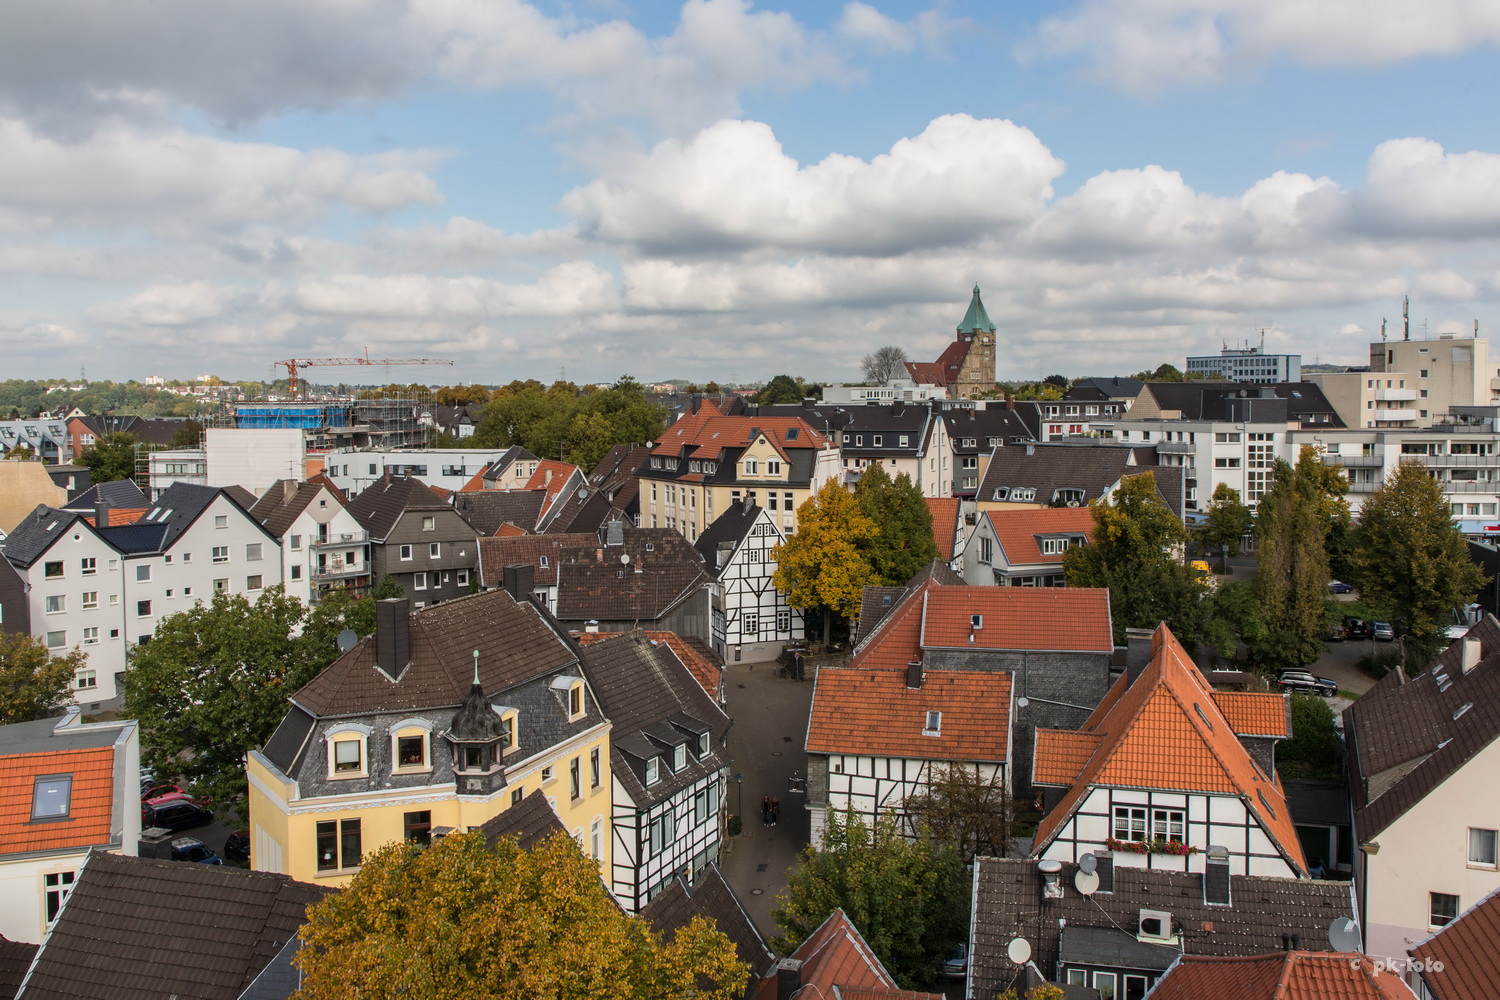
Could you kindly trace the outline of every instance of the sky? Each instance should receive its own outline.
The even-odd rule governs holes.
[[[819,3],[405,0],[9,0],[0,39],[0,378],[280,377],[283,358],[447,358],[454,367],[310,368],[314,381],[508,382],[513,379],[759,381],[783,372],[823,381],[857,380],[861,357],[888,343],[931,361],[952,338],[976,283],[998,332],[998,378],[1125,374],[1247,342],[1313,362],[1362,364],[1382,325],[1401,337],[1403,297],[1410,296],[1412,337],[1490,330],[1500,319],[1500,135],[1492,102],[1500,89],[1500,5],[1490,0],[1110,0],[1016,4],[882,0]]]

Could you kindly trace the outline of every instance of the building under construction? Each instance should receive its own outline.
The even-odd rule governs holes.
[[[385,399],[340,398],[298,401],[245,401],[227,405],[210,425],[243,429],[299,429],[304,431],[307,451],[311,453],[340,448],[389,450],[423,446],[426,441],[426,429],[420,422],[421,415],[431,406],[430,398],[409,397]]]

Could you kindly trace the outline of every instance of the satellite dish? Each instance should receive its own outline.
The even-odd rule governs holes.
[[[1075,887],[1082,896],[1091,896],[1100,886],[1100,876],[1095,872],[1080,870],[1075,874]]]
[[[623,553],[620,557],[620,561],[622,565],[628,565],[631,561],[631,556],[627,553]]]
[[[1032,947],[1024,937],[1016,937],[1009,942],[1007,948],[1007,956],[1012,963],[1019,966],[1024,965],[1030,960],[1032,953]]]
[[[1359,952],[1362,947],[1361,937],[1358,924],[1353,918],[1345,917],[1340,917],[1333,920],[1328,931],[1328,938],[1333,951],[1338,952]]]
[[[1016,703],[1019,708],[1025,708],[1029,706],[1030,702],[1028,698],[1023,696],[1018,699]]]
[[[346,628],[340,632],[336,640],[340,652],[347,652],[357,644],[358,640],[358,634],[352,629]]]
[[[1095,873],[1097,869],[1098,859],[1092,852],[1087,852],[1082,855],[1079,860],[1079,866],[1082,871],[1089,873]]]

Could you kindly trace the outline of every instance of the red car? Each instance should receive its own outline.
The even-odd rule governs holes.
[[[179,786],[174,784],[162,784],[151,787],[142,793],[142,804],[158,805],[171,801],[193,801],[194,797]]]

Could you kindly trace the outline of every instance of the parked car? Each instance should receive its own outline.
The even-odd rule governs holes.
[[[1371,627],[1369,623],[1362,619],[1352,616],[1347,616],[1342,620],[1348,638],[1352,640],[1371,638]]]
[[[1313,675],[1309,671],[1285,669],[1278,673],[1276,684],[1279,689],[1285,691],[1312,693],[1327,697],[1338,693],[1338,683],[1332,679]]]
[[[1395,632],[1393,626],[1389,623],[1377,621],[1371,623],[1373,639],[1381,641],[1394,641],[1395,637]]]
[[[142,791],[142,802],[148,802],[153,805],[158,805],[168,801],[179,799],[193,800],[193,796],[176,784],[158,784]]]
[[[173,799],[158,805],[142,803],[142,829],[157,828],[173,831],[183,830],[205,825],[211,823],[214,815],[212,811],[193,801],[185,799]]]
[[[231,861],[248,861],[250,857],[250,841],[248,831],[238,830],[229,834],[224,845],[224,857]]]
[[[224,861],[199,839],[191,837],[174,838],[171,844],[171,860],[214,865],[223,865]]]
[[[1348,636],[1347,630],[1341,625],[1337,624],[1329,627],[1326,632],[1325,637],[1325,641],[1344,641]]]
[[[1327,588],[1330,593],[1339,594],[1348,594],[1353,592],[1354,588],[1350,585],[1341,581],[1334,579],[1329,582]]]
[[[944,961],[942,968],[943,975],[950,978],[965,978],[967,973],[967,946],[963,943],[959,943],[950,957]]]

